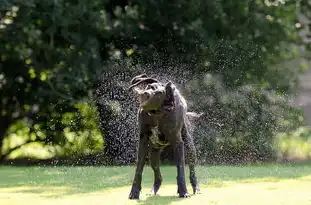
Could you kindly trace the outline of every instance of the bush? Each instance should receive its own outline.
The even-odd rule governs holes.
[[[299,128],[291,132],[285,133],[279,133],[276,138],[275,140],[275,144],[274,145],[277,150],[277,156],[279,161],[283,161],[302,160],[311,159],[311,132],[310,128],[302,127]]]
[[[98,115],[96,107],[89,101],[82,101],[75,104],[76,112],[66,112],[62,117],[61,123],[64,128],[61,132],[65,134],[57,141],[49,142],[46,136],[45,129],[43,129],[38,125],[32,126],[25,120],[19,121],[11,126],[8,132],[8,136],[4,140],[3,150],[4,157],[12,159],[13,158],[25,157],[41,159],[64,156],[78,156],[100,152],[103,148],[103,144],[104,144],[102,135],[98,127]]]
[[[262,88],[258,86],[248,85],[239,86],[234,89],[228,88],[223,84],[223,79],[216,75],[207,74],[199,80],[194,80],[189,90],[192,96],[191,99],[196,99],[190,104],[195,104],[195,108],[199,111],[205,112],[196,129],[195,140],[202,163],[231,163],[242,162],[265,161],[276,159],[277,155],[276,149],[273,145],[275,136],[281,129],[282,122],[287,117],[289,112],[293,112],[294,109],[289,105],[287,99],[273,91]]]

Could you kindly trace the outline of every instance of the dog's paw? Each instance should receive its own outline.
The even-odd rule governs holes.
[[[157,193],[162,183],[162,179],[159,179],[155,181],[152,189],[151,190],[151,194],[153,195],[157,195]]]
[[[157,192],[154,191],[154,189],[150,189],[152,190],[146,195],[151,196],[158,196]]]
[[[133,187],[129,195],[129,199],[134,200],[138,200],[140,195],[140,191],[138,189],[134,188]]]
[[[138,200],[139,198],[139,194],[134,193],[130,193],[129,198],[129,199],[134,200]]]
[[[152,188],[149,193],[149,195],[157,195],[157,192],[153,189],[155,188]]]
[[[192,196],[190,194],[186,192],[187,193],[179,194],[180,199],[181,198],[188,198]]]
[[[202,193],[199,187],[198,186],[193,189],[193,194],[201,194]]]

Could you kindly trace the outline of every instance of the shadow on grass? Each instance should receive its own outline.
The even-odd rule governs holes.
[[[42,193],[48,191],[51,193],[56,192],[55,197],[62,195],[82,193],[86,193],[130,185],[133,172],[133,167],[32,167],[22,167],[0,166],[0,188],[15,188],[16,192],[33,193]],[[61,192],[57,191],[60,189],[64,191]]]
[[[64,167],[60,166],[54,167],[35,167],[37,166],[24,167],[0,166],[0,189],[6,189],[10,192],[25,193],[34,193],[49,197],[62,197],[68,195],[89,193],[102,191],[113,188],[117,188],[126,186],[130,189],[135,168],[132,166],[110,167]],[[198,177],[201,185],[206,185],[212,187],[222,187],[224,181],[250,181],[254,180],[267,181],[276,181],[284,179],[293,179],[311,175],[311,163],[303,163],[305,164],[259,165],[231,166],[201,166],[197,167]],[[164,180],[163,185],[176,184],[176,168],[172,166],[162,166],[161,169]],[[142,204],[151,204],[156,199],[157,204],[167,204],[168,201],[177,200],[181,200],[175,196],[149,196],[146,201],[142,201]],[[153,181],[153,174],[150,167],[146,167],[143,176],[143,189],[150,189]]]
[[[145,199],[146,200],[140,201],[139,200],[139,205],[149,205],[153,204],[162,205],[167,205],[174,202],[182,200],[188,200],[186,199],[182,199],[176,196],[161,196],[158,195],[154,196],[150,196]]]

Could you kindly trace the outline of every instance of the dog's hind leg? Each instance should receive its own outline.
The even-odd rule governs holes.
[[[192,136],[189,133],[186,127],[184,126],[182,130],[182,136],[185,146],[185,150],[186,154],[185,159],[189,167],[190,177],[190,182],[193,190],[193,194],[197,194],[200,193],[200,189],[198,183],[196,175],[195,166],[196,166],[197,158],[196,151]]]
[[[177,191],[179,195],[179,197],[185,198],[190,196],[188,193],[186,186],[185,173],[185,167],[184,142],[181,140],[174,143],[173,142],[174,152],[174,158],[176,163],[177,169],[177,183],[178,189]]]
[[[152,194],[156,195],[162,183],[162,178],[160,170],[160,161],[161,149],[153,148],[152,147],[150,158],[151,167],[152,167],[154,174],[154,182],[153,187],[151,191],[151,195]]]
[[[189,148],[188,151],[188,158],[187,156],[189,162],[188,162],[189,164],[190,180],[191,185],[193,190],[193,194],[198,194],[200,193],[200,189],[199,187],[195,169],[196,161],[194,158],[196,157],[196,153],[195,149]],[[189,145],[189,147],[192,147],[192,145]]]

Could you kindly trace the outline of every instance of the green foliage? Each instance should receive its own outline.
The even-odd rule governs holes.
[[[99,129],[99,123],[97,115],[98,115],[96,107],[90,103],[85,102],[78,103],[74,106],[79,110],[74,113],[65,113],[63,117],[62,123],[64,124],[65,128],[64,130],[65,134],[65,140],[61,146],[58,155],[66,155],[70,156],[72,155],[76,156],[79,155],[96,153],[101,151],[103,147],[103,138],[101,133]]]
[[[196,127],[199,129],[195,134],[195,139],[200,155],[200,159],[202,163],[210,162],[223,162],[228,163],[256,161],[262,161],[276,159],[276,153],[277,149],[273,146],[275,135],[281,131],[288,132],[304,122],[295,119],[301,117],[301,113],[297,112],[296,109],[291,107],[286,97],[277,93],[258,86],[250,85],[246,85],[240,86],[235,89],[227,89],[223,82],[222,78],[216,75],[208,74],[202,77],[195,77],[190,88],[191,98],[202,102],[194,108],[205,111],[205,115]]]
[[[43,143],[46,137],[45,132],[40,129],[39,125],[35,125],[33,129],[26,121],[21,120],[11,125],[7,132],[7,136],[3,140],[3,147],[2,152],[4,157],[8,159],[12,159],[20,157],[27,157],[43,159],[46,158],[50,158],[54,156],[56,151],[56,147]]]
[[[64,135],[57,141],[53,143],[47,143],[47,135],[46,130],[42,128],[39,124],[34,125],[33,127],[25,121],[19,121],[11,126],[8,131],[7,136],[3,141],[3,153],[7,158],[12,159],[20,157],[43,158],[51,158],[57,156],[70,156],[72,155],[77,156],[85,154],[90,154],[100,152],[103,147],[103,140],[102,135],[98,127],[98,114],[95,106],[87,101],[83,101],[74,105],[77,110],[76,112],[68,112],[64,114],[61,120],[62,127],[64,127],[63,133]]]
[[[101,1],[87,3],[86,1],[69,2],[61,1],[54,2],[33,0],[25,2],[9,0],[1,5],[2,22],[0,32],[0,51],[1,55],[0,70],[1,80],[0,84],[1,100],[1,121],[5,122],[1,129],[0,140],[2,140],[8,128],[17,121],[26,119],[28,127],[34,129],[37,125],[45,136],[45,143],[53,143],[60,144],[65,138],[63,130],[68,124],[62,123],[62,115],[76,112],[79,108],[75,107],[76,101],[88,96],[88,90],[92,85],[93,81],[88,76],[96,77],[92,69],[99,68],[98,53],[94,54],[98,46],[96,46],[97,41],[91,32],[93,25],[84,21],[87,19],[94,22],[102,18],[99,12],[92,12],[95,8],[100,8]],[[85,138],[90,138],[91,133],[98,137],[97,129],[88,125],[78,131],[91,128],[90,133],[84,133]],[[82,117],[90,117],[86,115]]]
[[[279,133],[275,140],[275,144],[273,145],[277,147],[278,152],[277,152],[279,161],[280,160],[301,160],[310,159],[311,157],[311,132],[309,128],[303,127],[301,127],[293,131],[287,133],[283,132],[284,133]]]

